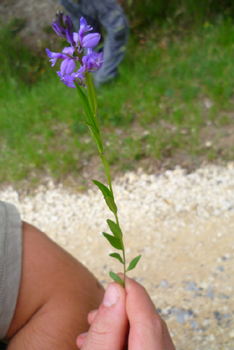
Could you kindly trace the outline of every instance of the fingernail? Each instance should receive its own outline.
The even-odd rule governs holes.
[[[104,306],[109,307],[117,303],[117,302],[119,298],[119,293],[117,289],[113,283],[111,283],[107,288],[104,296],[103,303]]]

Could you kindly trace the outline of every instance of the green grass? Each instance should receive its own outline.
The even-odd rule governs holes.
[[[105,85],[97,91],[100,125],[108,159],[115,169],[132,169],[146,159],[153,161],[171,159],[181,152],[188,158],[200,160],[199,156],[213,161],[220,157],[225,160],[234,159],[233,145],[223,142],[223,129],[228,130],[229,138],[233,129],[234,35],[234,27],[231,19],[213,25],[209,24],[191,32],[175,31],[153,27],[145,34],[144,44],[131,42],[126,57],[120,67],[120,78],[112,84]],[[0,57],[1,61],[0,102],[0,181],[17,181],[28,177],[37,182],[45,173],[60,178],[70,174],[76,176],[82,168],[84,161],[98,154],[88,132],[79,122],[85,119],[75,91],[64,86],[58,79],[56,73],[45,59],[32,54],[14,35],[3,30],[0,33]],[[204,99],[213,102],[210,108],[205,108]],[[206,147],[206,141],[212,141],[212,146]]]

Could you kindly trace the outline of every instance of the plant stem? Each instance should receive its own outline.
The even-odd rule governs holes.
[[[100,156],[102,160],[104,167],[108,182],[111,193],[114,199],[114,196],[112,187],[111,174],[110,176],[109,166],[106,158],[104,153],[100,153]]]
[[[124,269],[124,277],[123,286],[125,289],[125,284],[126,270],[126,264],[125,255],[125,251],[123,242],[122,240],[123,251],[123,255]]]
[[[102,160],[106,174],[108,181],[110,190],[113,197],[114,200],[114,196],[112,186],[112,181],[109,169],[109,166],[106,158],[104,154],[100,154],[100,156]],[[124,277],[123,286],[125,289],[125,285],[126,267],[126,263],[125,252],[123,240],[123,237],[121,237],[122,249],[123,253]],[[116,223],[120,228],[119,221],[117,213],[115,215]]]
[[[109,165],[105,156],[104,152],[101,150],[99,145],[97,144],[102,162],[104,166],[104,167],[108,182],[110,191],[113,199],[114,201],[114,196],[112,186],[112,181],[109,168]],[[121,242],[123,255],[124,275],[123,287],[125,288],[125,284],[126,268],[126,262],[124,245],[123,240],[123,235],[121,238]],[[96,121],[99,134],[100,136],[98,121],[97,119],[96,108],[94,112],[94,117]],[[117,213],[117,209],[115,214],[114,212],[116,223],[120,229],[120,227]],[[94,89],[93,91],[93,95],[92,99],[95,98],[96,100],[96,95]],[[92,81],[90,81],[90,85],[89,89],[92,89],[93,87]],[[80,58],[78,54],[79,60]],[[85,77],[88,78],[88,77],[89,76]],[[89,90],[88,93],[89,95]]]

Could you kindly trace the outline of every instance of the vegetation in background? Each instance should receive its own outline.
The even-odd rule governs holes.
[[[234,4],[232,0],[154,0],[118,0],[127,14],[133,28],[140,31],[143,28],[151,26],[155,21],[161,24],[167,22],[190,28],[202,24],[206,21],[212,21],[218,17],[225,18],[234,16]]]
[[[161,26],[152,23],[149,29],[141,32],[140,40],[132,37],[125,60],[120,66],[120,77],[114,82],[100,88],[97,92],[99,103],[99,118],[104,140],[108,138],[107,155],[109,161],[121,170],[134,168],[148,160],[152,165],[155,161],[168,162],[168,166],[174,166],[178,160],[186,166],[191,158],[199,165],[200,159],[213,160],[220,158],[227,160],[234,160],[233,92],[234,70],[233,60],[234,54],[234,28],[232,19],[228,18],[224,20],[219,18],[215,23],[208,22],[190,31],[167,21]],[[0,181],[16,181],[29,177],[36,182],[43,175],[47,174],[60,178],[69,174],[76,176],[86,163],[93,158],[95,151],[86,128],[78,122],[84,119],[81,107],[76,105],[75,91],[66,88],[58,79],[55,70],[51,70],[48,60],[31,52],[14,33],[5,28],[0,31],[0,75]]]

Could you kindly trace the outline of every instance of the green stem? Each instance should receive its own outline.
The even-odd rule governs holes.
[[[110,190],[113,197],[114,200],[114,196],[112,186],[112,182],[108,163],[104,154],[100,154],[100,156],[102,160],[105,170],[109,185]],[[126,270],[126,266],[125,249],[124,248],[123,237],[121,241],[122,245],[123,256],[124,268],[124,278],[123,285],[125,289],[125,282]],[[120,228],[119,221],[117,213],[115,215],[116,223]]]
[[[94,115],[95,120],[97,125],[97,129],[100,136],[99,130],[99,127],[97,118],[96,107],[96,96],[92,81],[91,80],[88,73],[87,73],[86,77],[87,81],[88,93],[89,99],[89,103]],[[103,163],[108,182],[110,191],[113,199],[114,201],[114,196],[112,186],[112,182],[108,163],[104,153],[100,148],[99,144],[97,142],[97,144],[102,162]],[[122,250],[123,254],[124,276],[123,286],[125,287],[126,266],[125,252],[123,240],[123,237],[121,237]],[[115,214],[116,223],[120,228],[117,212]],[[82,65],[81,58],[77,50],[77,53],[79,60]]]
[[[109,166],[104,153],[100,153],[100,156],[103,163],[104,167],[108,182],[111,193],[114,199],[114,196],[112,187],[111,174],[110,176]]]
[[[125,284],[126,270],[126,265],[125,252],[124,245],[122,241],[123,251],[123,255],[124,269],[124,277],[123,286],[125,289]]]

